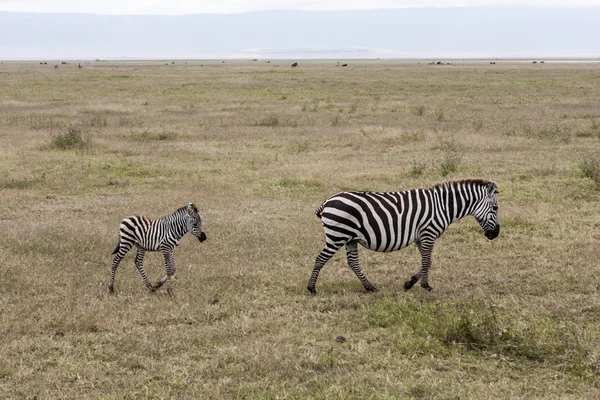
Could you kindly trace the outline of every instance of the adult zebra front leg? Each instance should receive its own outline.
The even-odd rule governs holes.
[[[431,255],[432,253],[434,240],[424,239],[420,241],[416,241],[417,248],[418,248],[421,255],[422,261],[422,265],[420,270],[416,274],[412,276],[410,280],[405,281],[404,286],[405,291],[409,290],[417,282],[421,279],[421,286],[429,291],[433,291],[433,289],[428,283],[428,270],[431,264]]]
[[[135,265],[143,280],[146,287],[152,291],[156,290],[154,288],[148,279],[145,271],[143,267],[143,261],[145,252],[143,248],[138,247],[137,250],[136,256],[134,261]]]
[[[358,250],[356,242],[350,242],[345,245],[347,256],[348,263],[350,267],[356,275],[363,285],[366,290],[373,292],[377,290],[370,282],[362,272],[358,260]]]
[[[167,291],[169,295],[173,295],[171,287],[171,276],[173,276],[176,270],[176,267],[174,261],[173,249],[162,250],[163,255],[166,274],[154,287],[154,290],[156,290],[163,286],[166,281],[167,285]]]

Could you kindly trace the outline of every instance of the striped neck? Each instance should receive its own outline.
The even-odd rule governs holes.
[[[435,186],[432,189],[439,203],[438,205],[447,224],[449,224],[466,216],[471,215],[479,201],[483,198],[485,191],[487,181],[470,179],[466,180],[446,182]]]
[[[182,238],[188,231],[187,216],[187,207],[182,207],[171,214],[161,218],[159,221],[166,226],[173,236],[178,240]]]

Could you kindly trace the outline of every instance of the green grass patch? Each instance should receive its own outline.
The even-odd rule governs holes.
[[[270,185],[271,189],[276,190],[296,190],[319,189],[323,187],[323,185],[321,182],[313,180],[292,179],[284,178],[286,179],[281,179]]]
[[[151,175],[149,171],[140,163],[134,162],[109,162],[105,163],[102,163],[96,166],[90,166],[89,168],[93,170],[96,168],[100,170],[104,171],[108,173],[114,177],[124,177],[141,178],[146,177]]]
[[[461,300],[455,301],[431,299],[419,300],[407,297],[398,300],[382,299],[365,312],[371,325],[394,331],[398,333],[396,346],[404,353],[431,353],[448,355],[454,351],[466,352],[484,356],[499,355],[517,360],[551,363],[558,366],[565,372],[569,372],[582,377],[591,377],[600,372],[600,365],[590,350],[594,347],[594,333],[571,328],[573,325],[548,315],[542,315],[524,320],[519,320],[507,312],[501,312],[484,300]]]

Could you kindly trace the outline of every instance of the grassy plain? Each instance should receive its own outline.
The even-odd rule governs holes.
[[[3,62],[0,70],[0,398],[136,398],[303,398],[326,399],[367,398],[600,398],[600,267],[600,199],[598,165],[600,158],[600,63],[458,62],[438,67],[416,62],[352,61],[345,68],[334,62],[302,62],[293,70],[287,62],[108,62],[54,67],[35,63]],[[327,196],[344,189],[403,190],[466,177],[493,179],[498,183],[502,233],[490,243],[471,217],[452,225],[436,245],[429,283],[437,290],[433,295],[417,287],[405,294],[401,284],[420,267],[415,246],[389,255],[359,250],[363,270],[380,291],[366,294],[340,252],[323,269],[313,298],[305,288],[315,259],[325,240],[314,211]],[[131,214],[161,217],[192,201],[201,209],[208,240],[202,244],[186,236],[174,255],[178,266],[173,297],[146,291],[129,255],[118,270],[113,298],[108,293],[109,270],[120,219]],[[160,255],[149,253],[144,264],[154,282],[163,275]],[[81,145],[69,148],[70,133]],[[343,334],[344,344],[333,340]]]

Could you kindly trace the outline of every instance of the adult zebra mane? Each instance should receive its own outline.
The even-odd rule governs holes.
[[[432,190],[439,188],[446,188],[465,184],[466,185],[472,184],[473,185],[483,186],[487,185],[490,181],[489,180],[479,179],[464,179],[462,180],[448,181],[441,183],[435,185],[430,188]]]

